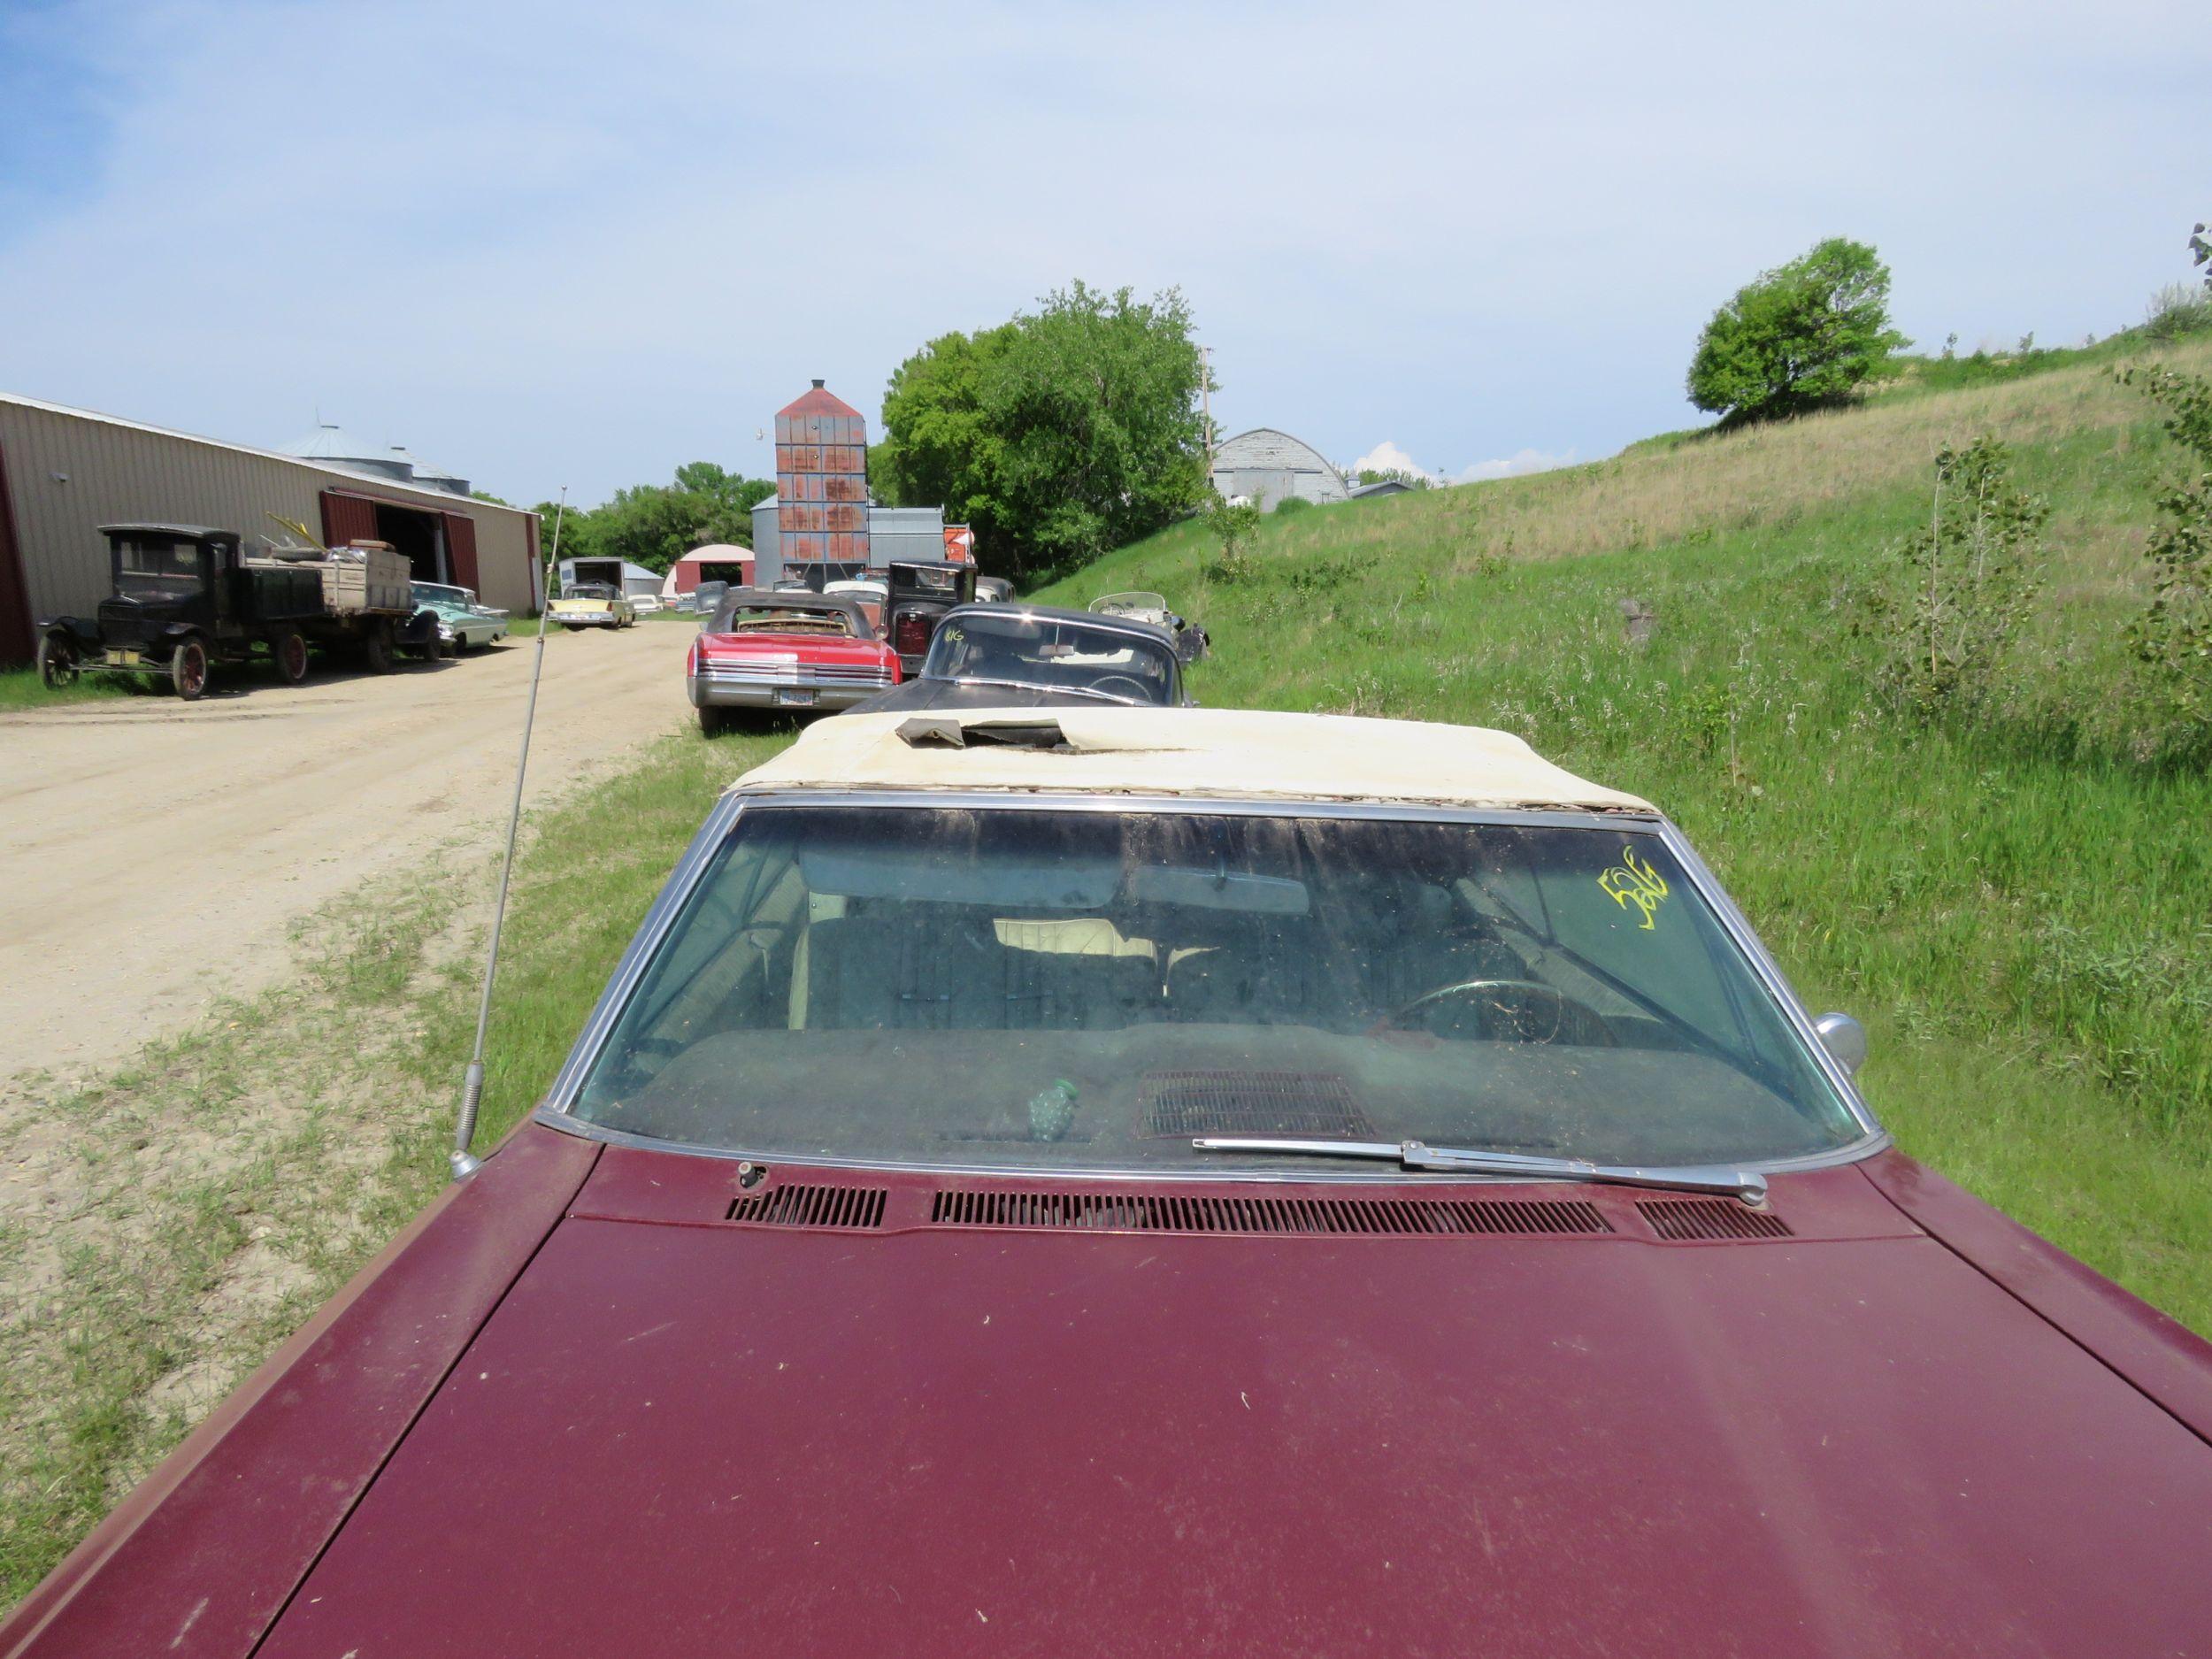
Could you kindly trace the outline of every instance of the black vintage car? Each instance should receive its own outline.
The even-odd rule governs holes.
[[[184,700],[198,699],[207,688],[212,664],[267,654],[286,682],[297,683],[308,673],[308,642],[356,647],[373,671],[388,672],[399,648],[433,656],[439,649],[436,615],[414,605],[411,590],[381,607],[365,594],[362,604],[342,614],[333,613],[321,565],[243,558],[239,532],[196,526],[150,523],[102,526],[110,545],[111,590],[91,618],[62,615],[39,624],[41,677],[50,687],[66,684],[86,671],[166,678]]]
[[[851,712],[1108,705],[1179,707],[1191,703],[1174,634],[1156,625],[1128,618],[1040,606],[976,603],[956,608],[938,621],[926,661],[917,674],[855,706]]]
[[[899,657],[902,674],[910,675],[919,672],[939,619],[955,607],[975,599],[977,572],[972,564],[931,561],[891,561],[884,569],[888,595],[884,608],[884,634]]]

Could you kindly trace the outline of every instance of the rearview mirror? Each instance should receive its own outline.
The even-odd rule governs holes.
[[[1867,1056],[1868,1042],[1866,1031],[1859,1021],[1848,1014],[1832,1011],[1820,1016],[1813,1022],[1816,1032],[1826,1049],[1848,1074],[1855,1074],[1863,1064]]]

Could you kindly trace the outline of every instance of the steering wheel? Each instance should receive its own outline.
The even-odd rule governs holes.
[[[1564,1040],[1580,1046],[1618,1046],[1610,1028],[1596,1010],[1547,983],[1517,979],[1487,978],[1465,980],[1432,989],[1402,1006],[1381,1022],[1384,1028],[1406,1028],[1421,1011],[1450,1001],[1471,1001],[1483,1018],[1484,1035],[1487,1038],[1492,1018],[1506,1008],[1509,1000],[1521,1002],[1524,1007],[1548,1002],[1553,1013],[1549,1028],[1540,1035],[1525,1028],[1522,1019],[1513,1018],[1514,1036],[1519,1041],[1549,1043]]]
[[[1153,700],[1146,686],[1132,675],[1113,674],[1100,677],[1089,683],[1092,689],[1115,695],[1125,695],[1135,701],[1149,703]],[[1125,691],[1118,689],[1125,687]]]

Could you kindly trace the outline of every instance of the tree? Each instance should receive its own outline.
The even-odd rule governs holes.
[[[871,457],[871,476],[895,503],[943,505],[949,518],[975,526],[979,547],[993,572],[1021,579],[1071,568],[1170,523],[1204,499],[1206,488],[1199,396],[1202,369],[1184,300],[1174,289],[1140,303],[1126,288],[1108,296],[1079,281],[997,328],[936,338],[894,373],[884,403],[885,442]]]
[[[2193,234],[2188,244],[2193,257],[2193,264],[2199,266],[2212,265],[2212,241],[2207,238],[2208,225],[2200,221],[2194,225]],[[2212,269],[2207,269],[2203,282],[2208,291],[2212,291]]]
[[[2212,736],[2212,380],[2160,366],[2126,370],[2123,378],[2141,387],[2166,413],[2162,425],[2182,451],[2184,470],[2156,498],[2163,518],[2144,549],[2153,568],[2154,599],[2128,632],[2135,655],[2150,672],[2151,687],[2192,750],[2202,755]]]
[[[1890,326],[1887,306],[1891,274],[1870,245],[1831,237],[1798,259],[1761,275],[1715,313],[1700,340],[1687,378],[1688,396],[1698,408],[1723,415],[1724,425],[1785,417],[1840,401],[1882,367],[1890,352],[1909,342]]]
[[[1402,483],[1413,489],[1427,489],[1434,487],[1434,481],[1425,474],[1403,468],[1378,468],[1370,467],[1357,469],[1355,481],[1359,487],[1386,482]]]
[[[868,452],[871,487],[882,499],[894,505],[942,505],[949,521],[971,524],[981,545],[996,548],[1011,537],[1000,492],[1005,445],[987,412],[987,387],[1018,326],[1011,322],[970,335],[955,332],[932,341],[893,372],[882,404],[886,437]]]
[[[750,509],[776,490],[772,480],[745,478],[707,461],[680,465],[670,485],[641,485],[620,489],[596,509],[566,508],[558,549],[564,561],[576,557],[617,557],[663,572],[694,547],[714,543],[751,546]],[[541,519],[541,557],[551,555],[557,504],[541,501],[534,510]]]

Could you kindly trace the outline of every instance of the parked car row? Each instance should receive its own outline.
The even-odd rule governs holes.
[[[1083,611],[972,597],[989,580],[1001,594],[1010,591],[1002,580],[976,578],[972,565],[893,564],[883,577],[833,580],[819,588],[795,576],[769,589],[730,589],[707,619],[686,661],[687,692],[706,734],[714,735],[740,710],[882,712],[902,710],[1104,705],[1180,707],[1192,703],[1183,672],[1208,649],[1205,632],[1171,611],[1157,593],[1110,595]]]
[[[1017,706],[849,714],[818,722],[711,806],[528,1118],[227,1403],[0,1625],[0,1653],[280,1659],[349,1654],[1337,1654],[2131,1655],[2203,1653],[2212,1625],[2212,1347],[1896,1150],[1855,1084],[1865,1033],[1843,1015],[1813,1017],[1678,828],[1645,799],[1565,772],[1506,733],[1418,722],[1173,707],[1171,630],[1123,617],[976,604],[938,625],[945,672],[1118,674],[1157,698],[1056,682]],[[841,595],[726,595],[719,637],[896,657]]]

